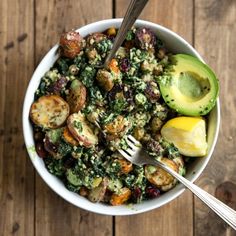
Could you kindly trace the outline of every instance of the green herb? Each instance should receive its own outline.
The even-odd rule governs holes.
[[[93,85],[96,73],[96,69],[90,66],[86,66],[82,71],[79,77],[79,78],[85,86],[89,88]]]
[[[58,147],[58,151],[59,155],[64,157],[65,156],[71,153],[72,149],[72,147],[68,144],[66,142],[62,141],[62,143],[61,141]]]
[[[50,173],[52,174],[60,177],[64,175],[65,171],[65,169],[63,163],[63,159],[60,159],[58,160],[51,157],[49,158],[45,158],[44,161],[47,168]]]
[[[123,150],[128,149],[128,147],[129,147],[125,138],[122,138],[120,141],[119,145],[120,149],[125,149]]]
[[[110,113],[108,116],[108,114],[103,116],[104,117],[100,117],[102,118],[101,121],[102,124],[107,124],[113,121],[117,116],[118,115],[114,113]]]
[[[68,71],[69,67],[68,63],[68,59],[60,58],[59,58],[56,63],[56,65],[59,70],[63,75],[67,75],[69,74]]]
[[[80,69],[78,70],[83,70],[85,67],[87,63],[86,64],[86,59],[83,54],[81,54],[77,55],[74,59],[73,64],[74,64]]]
[[[126,109],[127,105],[128,105],[126,101],[123,99],[118,99],[111,101],[110,106],[110,107],[112,110],[114,112],[118,114],[119,114]]]
[[[159,50],[159,49],[164,47],[164,45],[163,41],[158,38],[157,37],[156,44],[156,49]]]
[[[140,67],[140,63],[147,59],[148,60],[149,55],[147,51],[138,49],[137,48],[134,48],[130,49],[130,57],[131,65],[132,65],[137,67],[138,65],[138,69]]]
[[[108,175],[109,173],[109,176],[114,177],[118,176],[117,175],[121,170],[121,166],[119,162],[115,160],[116,161],[111,160],[106,166],[105,170]]]
[[[103,105],[104,101],[104,98],[99,87],[98,86],[94,86],[90,88],[88,92],[89,92],[90,103],[92,104],[96,104],[100,106]]]
[[[131,30],[130,29],[127,33],[126,38],[127,41],[130,41],[134,39],[135,35],[133,31]]]
[[[110,41],[112,40],[105,39],[101,41],[96,45],[96,47],[98,50],[98,52],[102,54],[102,53],[106,53],[111,50],[111,49],[113,45],[114,44]]]
[[[75,128],[77,128],[80,134],[81,133],[83,132],[83,128],[82,123],[78,121],[74,121],[73,123]]]

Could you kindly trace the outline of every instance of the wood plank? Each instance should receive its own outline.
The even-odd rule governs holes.
[[[0,83],[0,177],[0,234],[5,236],[14,234],[23,236],[28,235],[33,235],[34,231],[34,171],[25,150],[22,132],[22,122],[21,118],[23,99],[27,84],[31,76],[33,69],[34,48],[33,45],[34,39],[33,30],[33,0],[24,0],[20,1],[8,0],[4,0],[0,2],[0,16],[1,20],[0,29],[0,72],[1,76]]]
[[[146,235],[150,236],[155,235],[175,236],[176,235],[185,236],[183,235],[189,236],[193,235],[193,204],[192,195],[188,190],[182,195],[172,202],[160,208],[144,214],[126,217],[116,217],[115,232],[117,236],[127,235],[131,236]],[[158,0],[160,1],[153,0],[149,1],[140,18],[146,20],[148,20],[160,24],[169,28],[176,32],[186,39],[188,42],[192,43],[193,23],[192,21],[193,17],[193,5],[192,1],[186,0]],[[116,0],[116,16],[121,18],[124,14],[128,4],[127,0]]]
[[[172,30],[177,33],[181,36],[185,38],[189,43],[192,43],[193,29],[192,30],[193,23],[192,18],[193,20],[193,4],[191,0],[149,0],[142,13],[139,18],[140,19],[147,20],[166,27]],[[123,17],[130,1],[124,0],[116,0],[116,17]]]
[[[235,93],[236,89],[235,73],[236,63],[235,59],[236,51],[235,45],[236,29],[236,1],[232,0],[225,0],[223,5],[221,1],[206,0],[195,0],[195,46],[206,61],[215,71],[220,81],[221,89],[220,93],[221,109],[221,127],[217,146],[210,162],[197,183],[201,187],[217,197],[235,209],[236,209],[236,167],[235,163],[236,157],[235,147],[236,133],[235,115],[236,111],[236,97]],[[236,235],[236,232],[228,226],[217,216],[197,199],[195,201],[195,235],[217,235],[231,235]]]
[[[112,217],[97,215],[80,209],[68,203],[58,196],[48,188],[44,182],[37,175],[36,182],[36,235],[51,235],[49,236],[58,235],[97,235],[111,235],[112,229]],[[86,24],[99,20],[112,17],[112,0],[105,0],[97,1],[95,5],[93,0],[81,1],[72,0],[68,1],[50,1],[44,0],[42,1],[36,1],[36,61],[39,62],[42,57],[49,49],[53,45],[58,41],[60,35],[64,30],[68,30],[73,28],[77,28]]]

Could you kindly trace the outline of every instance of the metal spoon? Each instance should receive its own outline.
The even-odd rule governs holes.
[[[103,65],[99,67],[101,67],[101,68],[105,67],[106,68],[118,49],[124,41],[125,38],[128,31],[132,26],[142,11],[148,1],[149,0],[131,0],[123,20],[120,28],[119,29],[112,48],[108,55],[107,56]]]

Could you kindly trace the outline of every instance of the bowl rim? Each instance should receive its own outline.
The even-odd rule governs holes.
[[[26,106],[28,97],[30,92],[30,88],[33,87],[33,81],[37,79],[37,74],[40,70],[41,65],[43,64],[45,59],[51,52],[55,52],[58,47],[58,43],[48,51],[40,61],[37,66],[28,84],[23,104],[22,120],[23,126],[23,133],[25,145],[29,156],[33,165],[37,172],[48,186],[57,194],[65,200],[76,206],[85,210],[100,214],[107,215],[115,215],[120,216],[137,214],[149,211],[160,207],[166,204],[179,196],[184,192],[186,188],[180,183],[178,185],[178,190],[170,196],[166,198],[162,199],[160,203],[153,204],[150,206],[136,210],[129,210],[125,211],[116,207],[103,205],[99,203],[95,203],[93,207],[89,207],[79,201],[73,201],[65,194],[66,187],[62,190],[58,189],[50,183],[44,175],[41,169],[34,160],[35,157],[41,159],[37,154],[33,153],[29,148],[34,142],[32,135],[29,135],[27,131],[33,128],[29,126],[29,111]],[[219,98],[217,98],[216,104],[214,109],[216,109],[216,126],[212,143],[210,150],[208,150],[208,153],[202,165],[198,169],[195,174],[187,179],[193,182],[199,177],[205,168],[209,161],[212,155],[218,138],[220,123],[220,105]],[[138,19],[134,24],[144,25],[155,28],[159,29],[172,36],[180,41],[197,56],[200,60],[204,62],[204,61],[197,51],[183,38],[176,33],[169,29],[161,25],[148,21]],[[124,18],[115,18],[113,19],[107,19],[99,21],[94,22],[81,27],[75,31],[87,30],[91,32],[90,28],[97,26],[101,24],[107,24],[111,26],[116,23],[116,24],[120,24]],[[98,204],[104,206],[97,209]],[[28,117],[28,120],[25,118]]]

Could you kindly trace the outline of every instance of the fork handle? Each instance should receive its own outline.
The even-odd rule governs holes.
[[[104,66],[104,67],[108,67],[107,66],[112,58],[113,58],[116,52],[123,42],[129,29],[130,29],[145,6],[148,1],[149,0],[131,0],[123,20],[120,28],[116,37],[112,48],[105,61]]]
[[[200,188],[170,168],[160,162],[156,161],[153,159],[147,164],[155,165],[159,166],[173,176],[193,193],[202,201],[209,207],[219,216],[226,222],[235,230],[236,230],[236,211],[229,207],[225,204],[210,194]]]

